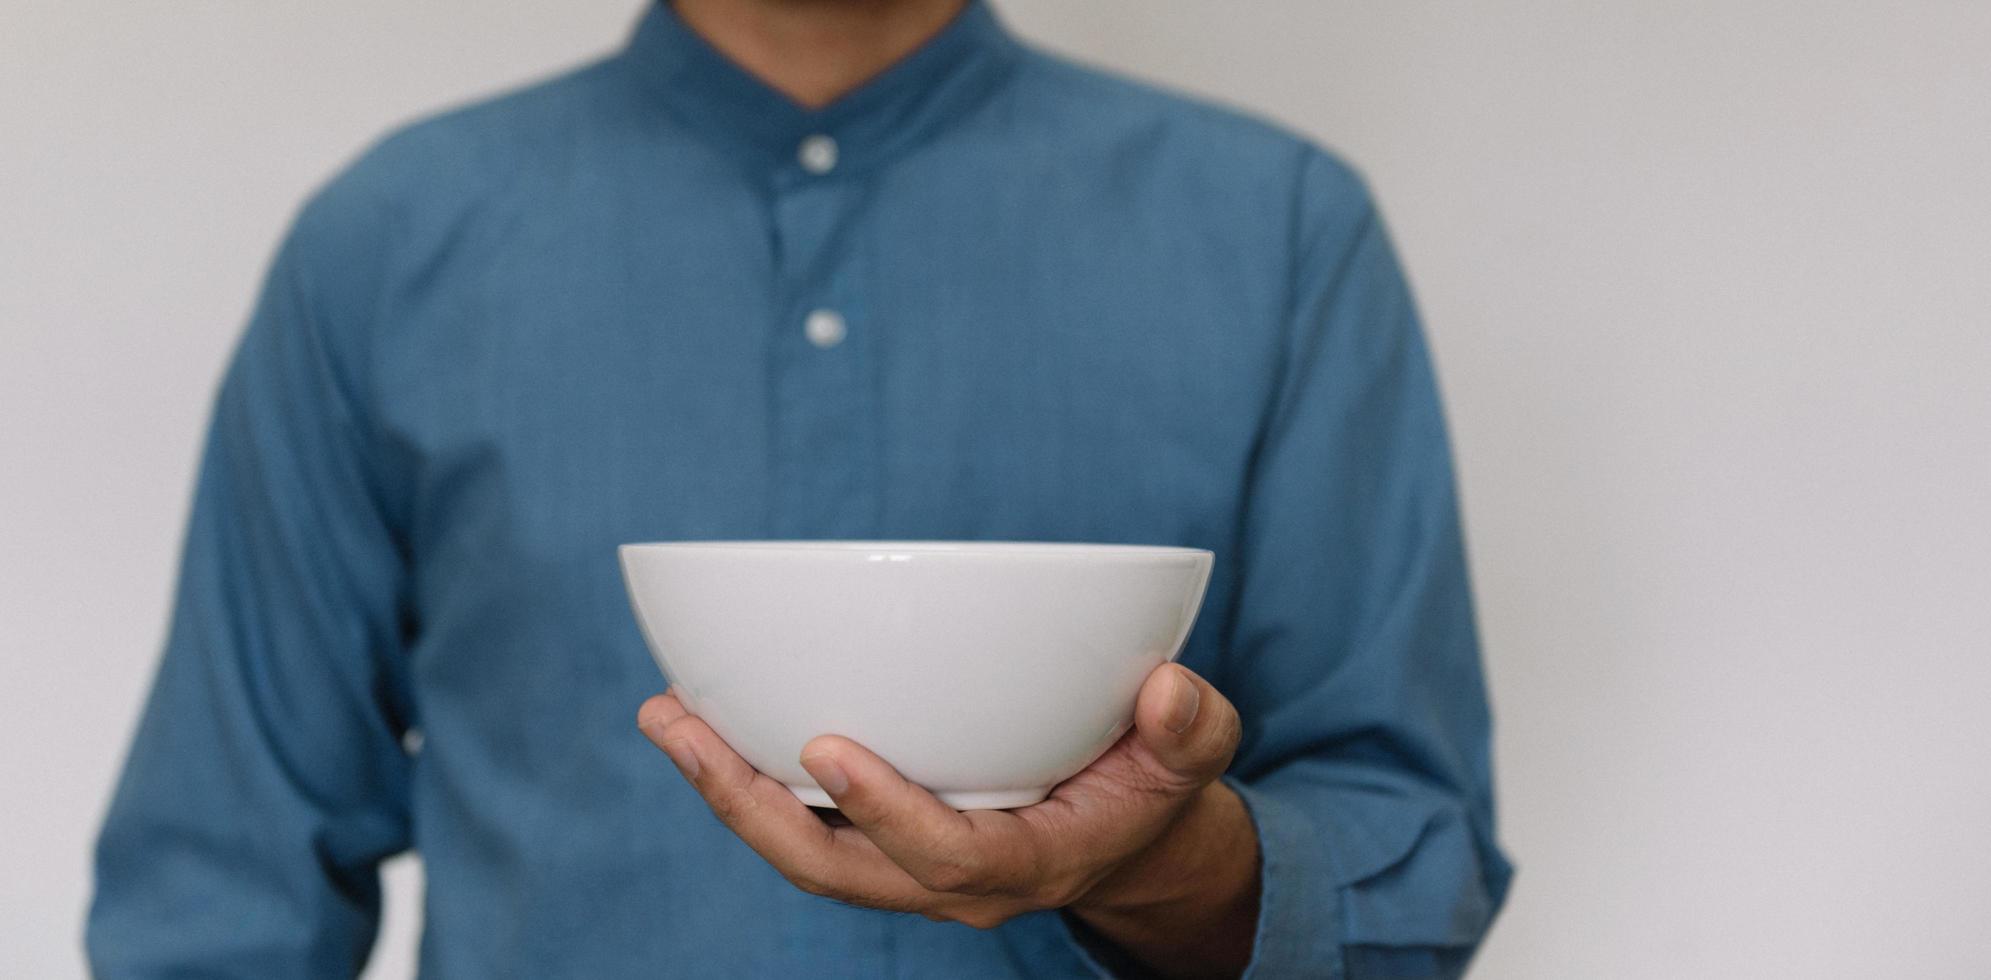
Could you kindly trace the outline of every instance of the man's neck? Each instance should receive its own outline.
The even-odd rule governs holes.
[[[821,108],[899,61],[941,30],[965,5],[967,0],[669,0],[680,19],[726,57],[805,108]]]

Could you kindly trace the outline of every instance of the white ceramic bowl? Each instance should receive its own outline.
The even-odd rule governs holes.
[[[754,767],[785,784],[808,805],[834,805],[798,763],[802,746],[820,734],[838,734],[857,740],[957,809],[996,809],[1030,805],[1102,754],[1130,726],[1135,695],[1149,672],[1178,654],[1199,610],[1213,558],[1210,551],[1173,547],[1003,542],[754,541],[629,544],[619,549],[624,575],[643,634],[673,691]]]

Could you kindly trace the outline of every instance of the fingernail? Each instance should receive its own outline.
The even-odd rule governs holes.
[[[694,780],[700,772],[700,763],[688,739],[677,739],[663,743],[662,748],[687,780]]]
[[[835,797],[848,789],[848,776],[832,757],[826,754],[816,754],[802,757],[801,763],[805,769],[825,792]]]
[[[1170,696],[1170,704],[1164,719],[1165,726],[1172,732],[1181,734],[1191,725],[1198,711],[1200,702],[1200,690],[1181,668],[1171,669],[1173,689]]]

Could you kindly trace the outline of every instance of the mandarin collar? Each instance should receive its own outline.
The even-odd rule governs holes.
[[[656,0],[641,18],[623,55],[642,83],[676,118],[745,164],[779,183],[811,179],[798,156],[804,141],[824,135],[835,141],[836,173],[861,172],[916,147],[986,98],[1007,77],[1022,50],[983,0],[973,0],[943,29],[903,59],[826,106],[813,110],[801,106],[728,59],[676,16],[667,0]]]

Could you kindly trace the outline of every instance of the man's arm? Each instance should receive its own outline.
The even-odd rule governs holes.
[[[1253,973],[1266,976],[1437,977],[1461,972],[1504,897],[1511,870],[1494,841],[1489,724],[1449,451],[1429,354],[1401,271],[1366,191],[1352,173],[1323,155],[1314,156],[1300,190],[1302,235],[1286,371],[1250,481],[1236,605],[1214,681],[1234,700],[1244,720],[1244,736],[1227,780],[1250,809],[1264,858]]]
[[[405,784],[409,761],[399,741],[411,721],[399,664],[403,567],[350,386],[355,382],[335,367],[309,279],[344,260],[320,258],[329,241],[309,210],[279,253],[217,399],[202,465],[166,650],[98,844],[95,894],[85,939],[94,975],[107,978],[193,975],[219,977],[350,976],[358,972],[373,941],[379,910],[378,861],[408,846]]]
[[[1184,819],[1115,877],[1120,895],[1075,905],[1074,937],[1106,970],[1130,976],[1217,975],[1236,962],[1240,911],[1250,899],[1244,942],[1250,975],[1444,979],[1462,974],[1503,897],[1512,872],[1494,841],[1485,701],[1447,443],[1429,356],[1402,276],[1368,196],[1356,176],[1327,157],[1315,155],[1298,192],[1301,231],[1286,366],[1250,478],[1237,597],[1214,680],[1234,701],[1244,732],[1225,780],[1198,793],[1201,820]],[[1241,851],[1254,858],[1250,889],[1237,888]]]

